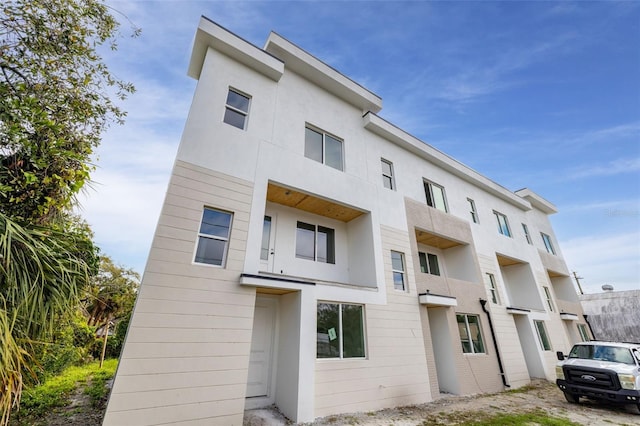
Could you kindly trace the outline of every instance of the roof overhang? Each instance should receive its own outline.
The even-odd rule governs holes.
[[[269,182],[267,189],[267,200],[271,202],[298,209],[314,214],[326,217],[344,222],[348,222],[364,214],[364,212],[355,208],[308,193],[271,182]]]
[[[457,299],[451,296],[439,295],[428,293],[419,294],[419,303],[423,305],[435,307],[453,307],[457,306]]]
[[[263,49],[283,61],[286,68],[291,70],[345,101],[359,108],[364,112],[369,111],[379,112],[382,108],[382,99],[375,94],[321,61],[276,33],[271,32]]]
[[[507,307],[506,310],[507,313],[515,315],[526,315],[530,313],[531,312],[529,309],[514,307]]]
[[[553,204],[537,194],[528,188],[525,188],[514,192],[519,196],[528,201],[535,208],[547,214],[554,214],[558,212],[557,208]]]
[[[563,320],[573,321],[577,321],[579,319],[577,314],[569,313],[560,313],[560,318]]]
[[[411,135],[371,112],[364,115],[364,127],[372,132],[441,168],[466,181],[492,194],[524,211],[531,210],[531,203],[467,166]]]
[[[277,82],[285,71],[283,62],[266,52],[205,17],[202,16],[197,29],[194,41],[188,69],[188,76],[199,79],[208,48],[211,48],[226,55]]]
[[[416,228],[415,230],[416,238],[416,242],[423,244],[442,249],[444,250],[450,248],[457,246],[467,244],[462,242],[454,240],[450,238],[427,231]]]

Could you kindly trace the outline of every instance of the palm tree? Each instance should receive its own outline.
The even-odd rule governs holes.
[[[77,306],[79,294],[89,281],[92,271],[92,258],[96,250],[88,235],[75,229],[44,228],[31,225],[25,227],[18,225],[0,211],[0,390],[0,425],[7,424],[11,407],[19,403],[25,374],[33,374],[33,347],[37,342],[44,341],[50,336],[55,325],[55,319]]]

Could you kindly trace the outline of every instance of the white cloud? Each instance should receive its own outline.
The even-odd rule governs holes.
[[[636,230],[627,233],[614,235],[598,235],[576,238],[560,242],[564,257],[571,271],[575,271],[583,278],[581,282],[585,293],[593,293],[600,292],[602,284],[612,284],[616,290],[623,290],[640,289],[640,232]]]
[[[582,166],[570,172],[567,177],[569,179],[579,179],[604,176],[610,176],[627,173],[634,173],[640,171],[640,158],[623,158],[619,159],[613,160],[605,164],[599,164],[591,166]]]

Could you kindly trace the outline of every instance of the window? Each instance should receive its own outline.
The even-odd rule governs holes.
[[[543,321],[534,321],[541,346],[545,351],[549,351],[551,350],[551,346],[548,338],[545,326]]]
[[[498,225],[498,229],[499,233],[506,236],[511,237],[511,232],[508,223],[507,218],[504,214],[494,211],[494,214],[496,217]]]
[[[260,260],[268,260],[270,249],[269,245],[270,245],[271,224],[271,220],[272,220],[270,216],[264,216],[263,229],[261,245],[261,249]]]
[[[550,311],[553,312],[554,310],[550,290],[548,287],[544,286],[543,288],[544,290],[546,301]]]
[[[365,358],[364,320],[364,310],[362,305],[357,305],[334,303],[319,302],[317,306],[317,358]]]
[[[225,113],[223,121],[226,123],[243,130],[246,128],[246,125],[250,101],[250,97],[243,94],[230,88],[227,96]]]
[[[590,341],[589,333],[585,324],[577,324],[577,327],[582,341]]]
[[[443,187],[434,183],[428,181],[424,181],[424,186],[427,204],[432,207],[436,208],[442,211],[446,212],[448,211],[446,203],[445,191]]]
[[[198,235],[198,243],[196,251],[195,262],[221,266],[225,265],[232,219],[232,214],[230,213],[208,208],[205,207]]]
[[[475,223],[479,223],[478,215],[477,212],[474,200],[469,198],[467,198],[467,200],[469,204],[469,210],[471,217],[472,221]]]
[[[438,260],[437,256],[431,253],[427,253],[419,252],[419,258],[420,262],[421,272],[439,276],[440,274]]]
[[[391,162],[381,158],[382,174],[383,184],[385,188],[395,190],[395,185],[393,173],[393,165]]]
[[[477,315],[457,314],[456,317],[462,345],[463,353],[485,353],[481,330],[479,317]]]
[[[335,233],[333,229],[301,222],[297,222],[296,245],[296,257],[325,263],[335,264]]]
[[[391,251],[392,269],[393,276],[394,288],[398,290],[405,290],[405,279],[404,258],[404,254],[396,251]]]
[[[523,223],[522,224],[522,225],[525,236],[527,243],[531,245],[532,243],[532,242],[527,225]]]
[[[486,273],[487,284],[488,284],[491,297],[493,303],[496,304],[500,304],[500,300],[499,295],[496,284],[494,275],[490,273]]]
[[[541,235],[547,252],[552,254],[555,255],[556,253],[553,247],[550,236],[546,234],[541,232]]]
[[[305,130],[305,151],[304,155],[309,158],[318,162],[323,163],[338,170],[343,170],[343,154],[342,141],[326,133],[306,127]]]

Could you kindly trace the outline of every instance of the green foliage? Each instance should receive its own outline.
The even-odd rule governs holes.
[[[105,386],[106,381],[114,376],[117,365],[117,359],[106,360],[101,370],[97,361],[81,367],[77,366],[67,368],[60,374],[47,380],[42,384],[24,390],[20,409],[17,419],[22,423],[21,419],[37,418],[56,408],[68,405],[71,397],[80,383],[90,383],[85,391],[96,403],[105,397],[108,391]]]
[[[477,421],[470,421],[462,423],[460,425],[469,426],[501,426],[524,425],[555,426],[580,426],[579,424],[566,419],[548,415],[548,414],[541,410],[532,411],[523,413],[502,413],[490,416],[489,418]]]
[[[48,223],[52,218],[68,209],[78,192],[88,180],[93,167],[90,163],[90,156],[99,143],[101,134],[111,121],[121,122],[126,114],[112,102],[109,94],[114,89],[117,98],[122,99],[135,90],[132,85],[115,78],[99,56],[97,48],[105,43],[115,49],[118,23],[101,0],[7,0],[0,7],[0,188],[0,211],[20,222]]]
[[[77,365],[88,362],[91,358],[91,351],[93,343],[95,339],[95,328],[87,325],[84,317],[78,313],[74,316],[60,318],[56,330],[50,343],[45,343],[35,346],[35,355],[38,362],[38,380],[58,374],[70,366]]]
[[[0,424],[7,424],[10,406],[19,403],[25,374],[32,374],[37,365],[30,354],[37,353],[47,368],[55,371],[83,356],[81,352],[65,352],[53,357],[46,349],[36,349],[52,339],[65,343],[73,337],[64,333],[54,337],[54,327],[78,306],[79,297],[98,268],[97,254],[88,225],[69,215],[77,194],[89,180],[92,169],[91,157],[105,128],[112,122],[121,122],[126,114],[111,100],[111,93],[121,100],[134,90],[133,86],[114,77],[98,53],[98,48],[106,44],[115,50],[118,24],[103,0],[4,0],[0,5]],[[74,331],[73,340],[83,337]]]
[[[87,291],[85,301],[85,308],[88,314],[88,323],[91,325],[105,325],[107,321],[119,319],[130,314],[133,308],[135,301],[140,278],[138,273],[132,270],[114,264],[112,260],[106,256],[100,257],[100,265],[98,274],[92,278],[91,284]]]

